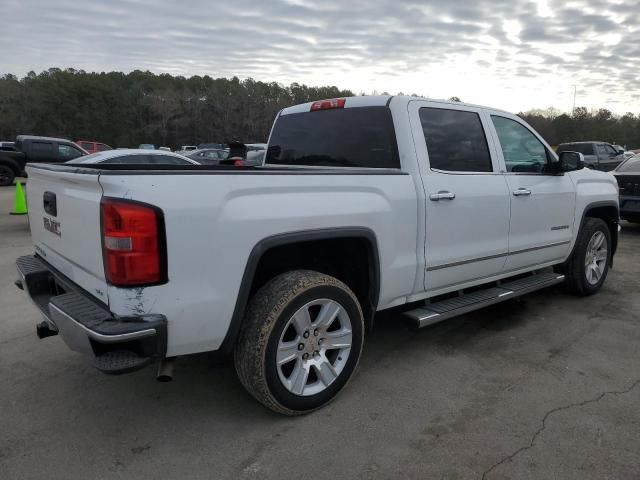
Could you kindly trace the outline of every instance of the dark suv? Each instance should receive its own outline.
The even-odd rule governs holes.
[[[587,142],[581,142],[563,143],[558,146],[557,153],[559,154],[563,151],[575,151],[583,154],[586,167],[603,171],[609,171],[613,170],[625,159],[623,150],[619,150],[615,148],[609,143],[598,141],[589,141]]]
[[[618,166],[613,173],[619,185],[620,218],[631,222],[640,223],[640,154],[628,159]]]

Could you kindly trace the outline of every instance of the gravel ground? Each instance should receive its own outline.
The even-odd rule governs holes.
[[[156,383],[153,368],[118,377],[102,376],[84,357],[69,351],[58,336],[38,341],[34,330],[40,314],[13,285],[15,257],[31,252],[27,217],[9,217],[13,189],[1,188],[0,203],[0,479],[242,479],[246,478],[381,479],[393,478],[438,479],[640,479],[640,226],[624,224],[616,263],[601,293],[589,298],[570,297],[559,288],[546,290],[417,331],[396,314],[380,315],[375,333],[368,339],[358,374],[339,398],[326,408],[300,419],[274,415],[251,399],[236,380],[231,360],[210,354],[180,358],[173,383]]]

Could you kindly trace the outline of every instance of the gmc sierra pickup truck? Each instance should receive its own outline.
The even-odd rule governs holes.
[[[395,307],[420,327],[562,282],[573,294],[590,295],[601,289],[615,253],[618,235],[618,186],[611,174],[583,168],[582,154],[566,151],[558,158],[546,142],[520,118],[505,112],[466,104],[407,97],[374,96],[325,100],[286,108],[279,113],[272,128],[264,165],[256,167],[97,165],[29,165],[28,204],[35,254],[17,259],[18,285],[28,293],[45,318],[36,326],[39,337],[60,334],[70,348],[87,354],[100,371],[116,374],[135,370],[157,359],[160,379],[170,378],[173,361],[178,356],[214,350],[232,352],[240,381],[256,399],[277,412],[293,415],[313,411],[333,399],[353,375],[361,356],[365,334],[372,329],[376,312]]]
[[[55,162],[65,162],[89,153],[73,142],[68,140],[56,138],[21,135],[17,137],[12,150],[4,150],[0,151],[0,186],[7,186],[12,185],[15,177],[24,175],[24,170],[26,163]]]

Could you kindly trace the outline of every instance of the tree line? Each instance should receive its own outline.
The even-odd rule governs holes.
[[[624,146],[628,149],[640,149],[640,115],[634,115],[631,111],[620,116],[614,115],[610,110],[603,108],[591,111],[584,107],[577,107],[571,114],[561,113],[552,108],[544,110],[535,110],[518,114],[522,118],[535,128],[551,145],[557,145],[561,143],[575,141],[603,141]]]
[[[117,147],[134,147],[141,143],[152,143],[158,146],[196,145],[200,143],[240,141],[244,143],[265,143],[277,111],[285,107],[318,99],[353,96],[353,92],[332,87],[311,87],[294,83],[287,87],[275,82],[268,83],[247,79],[195,76],[188,78],[166,74],[157,75],[147,71],[92,73],[80,70],[52,68],[39,74],[31,72],[21,79],[9,74],[0,77],[0,140],[12,140],[17,134],[29,134],[98,141]]]
[[[39,74],[30,71],[23,79],[10,74],[0,77],[0,140],[10,140],[20,133],[99,141],[118,147],[134,147],[143,142],[172,147],[209,142],[241,141],[247,143],[265,142],[274,118],[279,110],[288,106],[320,99],[353,96],[353,92],[332,86],[312,87],[295,83],[287,86],[274,82],[196,76],[188,78],[137,70],[127,74],[119,72],[93,73],[80,70],[52,68]],[[553,145],[569,141],[598,140],[625,145],[629,148],[640,148],[640,116],[630,112],[618,117],[604,107],[594,112],[580,106],[571,113],[562,113],[554,109],[535,110],[519,114]]]

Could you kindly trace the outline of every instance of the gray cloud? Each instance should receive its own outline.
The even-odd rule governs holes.
[[[9,19],[0,30],[0,44],[3,53],[0,72],[22,75],[54,66],[100,71],[141,69],[185,75],[238,76],[289,83],[306,79],[319,84],[336,83],[359,92],[362,86],[343,83],[354,72],[369,67],[381,77],[402,84],[402,76],[417,71],[439,72],[438,67],[455,62],[488,77],[494,76],[499,82],[535,81],[539,77],[542,86],[554,75],[571,77],[565,81],[595,92],[603,89],[637,99],[640,92],[637,72],[640,59],[640,28],[637,21],[638,0],[581,0],[566,6],[565,0],[547,0],[547,10],[532,0],[482,0],[462,3],[449,0],[330,0],[192,1],[186,2],[151,0],[4,0],[3,17]],[[430,73],[429,82],[438,82],[438,76]]]

